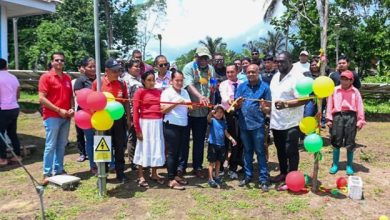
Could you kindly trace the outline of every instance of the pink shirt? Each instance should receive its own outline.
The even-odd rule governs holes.
[[[225,80],[219,85],[219,89],[221,97],[221,104],[226,111],[230,106],[228,102],[229,100],[232,101],[234,100],[234,83],[238,83],[237,84],[236,90],[238,88],[238,84],[239,85],[243,82],[240,80],[238,80],[235,82],[232,81],[228,79],[226,80]]]
[[[161,90],[155,89],[149,89],[139,88],[134,95],[133,100],[133,121],[136,132],[140,132],[141,131],[140,120],[138,119],[162,119],[163,115],[160,108],[160,104]]]
[[[20,86],[20,84],[17,78],[6,70],[1,70],[0,73],[0,108],[3,110],[7,110],[19,108],[19,107],[17,100],[17,91]]]
[[[349,89],[345,90],[341,88],[341,84],[335,88],[334,93],[328,97],[327,102],[327,109],[326,118],[331,121],[333,120],[333,115],[338,112],[352,111],[356,112],[357,116],[357,126],[365,125],[366,123],[364,113],[364,108],[362,98],[359,91],[355,87],[351,86]]]

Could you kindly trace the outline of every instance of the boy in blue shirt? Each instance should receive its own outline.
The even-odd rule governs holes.
[[[209,139],[208,149],[208,153],[207,158],[209,162],[208,171],[208,183],[212,188],[218,187],[221,183],[221,179],[218,174],[220,169],[221,163],[225,158],[225,136],[231,141],[233,146],[237,144],[233,137],[228,133],[227,128],[226,122],[224,119],[224,108],[220,105],[216,105],[213,110],[209,113],[207,118],[210,125],[210,131],[208,141]],[[213,170],[215,173],[215,178],[213,178]]]

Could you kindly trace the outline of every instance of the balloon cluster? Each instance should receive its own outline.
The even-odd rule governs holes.
[[[95,130],[102,131],[108,130],[113,126],[114,120],[118,120],[123,116],[124,112],[124,108],[122,104],[116,101],[114,96],[108,92],[97,92],[87,88],[85,88],[76,92],[76,99],[78,104],[82,109],[82,110],[75,112],[75,122],[78,127],[82,129],[87,129],[94,128]]]
[[[333,80],[326,76],[319,76],[314,80],[309,77],[304,77],[298,81],[295,88],[300,96],[307,96],[314,93],[317,98],[326,98],[332,94],[335,86]],[[305,117],[299,122],[299,127],[302,132],[307,135],[304,140],[304,145],[306,150],[311,153],[315,153],[320,151],[323,145],[323,141],[320,135],[316,134],[315,132],[318,126],[318,123],[315,117]]]

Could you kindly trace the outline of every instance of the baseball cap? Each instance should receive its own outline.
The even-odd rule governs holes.
[[[300,55],[304,55],[308,56],[310,54],[306,51],[302,51],[301,50]]]
[[[209,48],[203,47],[198,47],[196,50],[196,52],[197,56],[201,57],[202,56],[208,56],[209,59],[213,58],[212,57],[208,49]]]
[[[120,70],[122,67],[120,63],[118,62],[113,58],[109,58],[105,63],[105,68],[107,68],[113,70]]]
[[[345,77],[352,80],[354,79],[354,76],[352,72],[348,70],[347,70],[343,72],[342,72],[340,76],[341,77]]]

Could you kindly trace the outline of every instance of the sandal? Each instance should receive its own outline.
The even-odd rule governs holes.
[[[164,179],[163,179],[159,177],[156,178],[150,177],[150,179],[161,185],[165,184],[164,183]]]
[[[150,187],[149,186],[149,185],[145,179],[141,180],[138,181],[138,186],[146,188]]]
[[[177,190],[186,190],[184,189],[186,188],[181,185],[175,180],[173,180],[173,182],[172,180],[168,186],[172,189]]]
[[[189,184],[188,181],[183,178],[177,177],[175,179],[176,183],[177,182],[181,185],[188,185]]]

